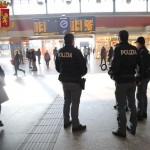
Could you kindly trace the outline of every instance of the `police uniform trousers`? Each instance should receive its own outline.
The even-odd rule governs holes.
[[[147,90],[149,79],[147,78],[148,79],[143,79],[139,85],[138,84],[136,97],[137,99],[137,109],[138,115],[139,117],[143,117],[143,113],[147,113]]]
[[[128,100],[128,105],[130,112],[130,116],[129,120],[130,124],[129,126],[130,126],[132,130],[136,131],[137,121],[137,114],[135,102],[135,97],[136,83],[134,82],[128,82],[130,83],[125,83],[117,84],[117,83],[115,84],[116,88],[115,93],[117,104],[117,108],[118,112],[117,115],[118,127],[118,131],[119,131],[124,134],[126,134],[126,121],[127,123],[126,116],[125,108],[126,104],[126,100]]]
[[[71,106],[71,111],[72,123],[72,127],[74,128],[78,127],[80,123],[78,117],[79,107],[81,94],[82,92],[82,88],[81,90],[80,84],[76,83],[64,82],[61,84],[63,85],[64,97],[64,105],[63,110],[64,120],[64,124],[67,124],[70,120],[70,108]]]

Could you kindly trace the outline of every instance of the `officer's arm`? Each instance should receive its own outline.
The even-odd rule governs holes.
[[[148,69],[149,65],[149,58],[148,54],[149,56],[148,51],[143,51],[142,59],[144,64],[144,70]]]
[[[120,65],[120,61],[121,55],[120,54],[120,50],[116,47],[114,51],[114,59],[113,59],[111,68],[112,68],[114,75],[114,76],[118,76],[117,75],[119,71]]]
[[[137,73],[140,81],[141,79],[142,81],[144,74],[144,72],[145,64],[144,64],[142,56],[141,57],[140,53],[137,52],[138,56],[138,68]]]
[[[57,53],[55,61],[55,67],[58,73],[59,72],[60,74],[60,63],[58,55],[58,53]]]
[[[77,59],[80,72],[81,76],[81,77],[85,75],[87,72],[87,68],[85,59],[82,54],[81,51],[78,51],[77,55]]]

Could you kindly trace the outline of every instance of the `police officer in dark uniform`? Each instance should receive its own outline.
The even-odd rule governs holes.
[[[147,88],[149,80],[149,71],[148,69],[150,64],[149,63],[150,59],[149,54],[149,52],[145,46],[145,41],[144,37],[138,37],[136,41],[136,46],[138,49],[140,53],[143,64],[143,71],[144,69],[142,76],[141,75],[142,80],[140,82],[137,86],[137,94],[136,92],[137,104],[138,120],[141,121],[144,119],[142,118],[147,118]]]
[[[80,101],[81,94],[82,90],[80,85],[81,79],[87,72],[87,69],[86,62],[81,52],[81,51],[74,47],[74,38],[73,34],[67,34],[64,36],[65,46],[62,48],[61,48],[57,54],[55,62],[56,68],[56,70],[60,73],[59,75],[59,79],[62,83],[64,95],[64,106],[63,110],[64,120],[64,128],[66,128],[70,126],[72,122],[72,129],[73,132],[86,129],[86,125],[81,125],[78,118],[79,105]],[[71,113],[72,121],[70,119],[70,105],[71,107]]]
[[[117,112],[118,129],[112,131],[113,134],[120,137],[126,138],[126,128],[133,136],[136,132],[137,120],[137,114],[135,102],[135,96],[136,84],[135,79],[136,69],[139,64],[139,68],[141,68],[140,62],[140,58],[136,47],[128,43],[128,33],[126,30],[122,30],[121,32],[120,30],[118,37],[119,43],[115,48],[114,52],[114,56],[110,69],[108,73],[111,77],[111,78],[115,80],[115,88],[116,86],[115,93],[116,101],[117,105],[117,109],[118,113]],[[129,126],[126,126],[127,121],[126,118],[125,108],[126,104],[126,98],[128,101],[128,105],[130,112],[130,120],[129,118],[130,123]]]

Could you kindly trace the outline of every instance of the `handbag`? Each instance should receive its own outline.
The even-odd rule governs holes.
[[[14,60],[12,60],[14,59],[10,60],[11,64],[14,65]]]

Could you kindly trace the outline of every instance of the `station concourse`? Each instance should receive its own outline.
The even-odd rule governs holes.
[[[95,59],[92,54],[88,63],[88,73],[85,77],[87,78],[85,89],[82,94],[79,114],[80,122],[87,125],[86,131],[82,132],[72,133],[71,127],[64,129],[63,126],[63,96],[61,84],[58,80],[58,74],[55,69],[53,60],[51,61],[49,70],[47,69],[43,59],[41,61],[41,65],[38,65],[38,72],[33,72],[28,69],[28,61],[26,60],[20,67],[26,70],[26,75],[24,76],[22,72],[18,72],[18,77],[14,76],[13,77],[14,69],[10,62],[10,58],[5,57],[0,59],[0,62],[6,74],[6,84],[5,88],[10,100],[2,104],[2,113],[1,118],[5,126],[0,128],[0,150],[149,150],[150,144],[150,105],[148,105],[148,118],[142,122],[138,122],[137,131],[135,137],[127,132],[127,139],[118,138],[112,134],[112,130],[117,127],[117,122],[116,118],[117,112],[112,108],[115,104],[114,88],[114,82],[111,80],[106,71],[101,71],[99,65],[99,59]],[[148,99],[150,99],[150,87],[148,87]],[[127,119],[129,115],[129,112],[127,112]]]
[[[146,46],[150,51],[150,0],[5,0],[1,0],[0,7],[1,16],[0,25],[0,64],[4,70],[6,75],[6,84],[5,89],[9,97],[8,101],[2,104],[2,111],[0,118],[4,123],[4,127],[0,127],[0,150],[150,150],[150,106],[148,103],[148,115],[147,119],[138,123],[136,136],[127,133],[127,138],[123,139],[113,135],[112,130],[117,128],[117,111],[113,109],[116,103],[114,93],[115,85],[108,75],[107,71],[101,71],[99,66],[100,62],[99,56],[101,47],[104,46],[108,51],[111,46],[113,47],[118,43],[117,34],[121,29],[126,30],[130,33],[129,43],[134,44],[136,38],[140,36],[144,37],[146,42]],[[87,125],[86,131],[82,132],[72,133],[72,128],[63,129],[63,95],[62,86],[58,79],[58,74],[55,69],[53,58],[53,48],[56,47],[59,49],[64,45],[63,40],[64,34],[69,32],[74,33],[76,46],[82,50],[85,45],[93,50],[96,55],[91,54],[88,64],[88,72],[86,76],[86,84],[81,97],[79,116],[81,124]],[[21,69],[25,69],[26,73],[18,72],[18,76],[13,76],[14,72],[14,68],[10,62],[14,55],[14,51],[19,50],[25,58],[26,49],[35,49],[36,52],[40,47],[42,54],[41,64],[37,66],[38,71],[34,72],[29,69],[29,66],[27,58],[20,66]],[[47,49],[52,57],[50,64],[50,68],[46,68],[43,55]],[[147,87],[148,99],[150,99],[150,86]],[[127,119],[129,116],[129,112],[126,112]],[[2,7],[7,6],[7,8]]]

